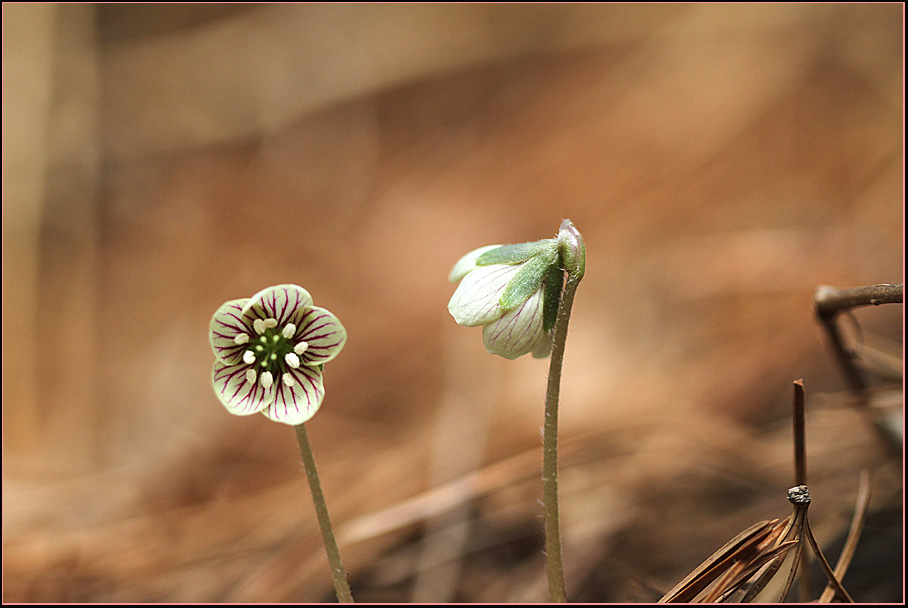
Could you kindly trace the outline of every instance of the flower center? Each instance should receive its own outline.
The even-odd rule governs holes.
[[[300,367],[300,357],[308,345],[304,342],[293,343],[293,338],[296,332],[296,326],[291,322],[282,327],[278,327],[276,319],[257,319],[253,324],[255,335],[240,334],[236,339],[236,343],[248,345],[243,355],[243,362],[250,366],[246,374],[247,380],[254,382],[257,375],[263,383],[269,386],[276,380],[283,378],[288,387],[292,385],[292,379],[289,375],[283,376],[288,367],[293,369]]]

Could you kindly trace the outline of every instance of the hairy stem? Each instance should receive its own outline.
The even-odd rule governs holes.
[[[344,603],[352,603],[353,599],[334,534],[325,499],[321,487],[312,450],[304,424],[295,426],[297,438],[311,491],[331,570],[336,594],[339,602]]]
[[[550,602],[567,602],[566,597],[561,544],[557,476],[557,443],[558,413],[561,373],[569,320],[575,292],[581,278],[569,275],[562,296],[554,329],[553,342],[546,395],[545,416],[543,435],[543,491],[546,567]]]

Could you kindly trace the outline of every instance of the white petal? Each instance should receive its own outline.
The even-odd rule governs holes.
[[[259,412],[273,401],[275,394],[274,385],[266,389],[260,382],[248,383],[247,372],[251,369],[246,364],[233,365],[225,365],[219,361],[215,361],[212,372],[212,383],[215,393],[230,413],[237,415],[249,415]]]
[[[455,283],[464,277],[468,273],[477,267],[475,263],[477,258],[487,251],[501,247],[501,245],[491,245],[478,248],[466,254],[454,265],[449,274],[449,281]]]
[[[248,300],[244,298],[227,302],[220,306],[210,320],[209,341],[216,358],[226,364],[234,364],[239,362],[245,349],[244,345],[236,341],[239,336],[249,334],[252,330],[251,326],[243,319],[242,310]]]
[[[474,269],[465,276],[459,285],[448,304],[448,309],[458,324],[468,327],[484,325],[498,319],[503,313],[499,301],[504,290],[509,281],[520,269],[522,265],[491,265]]]
[[[347,341],[347,332],[336,316],[326,309],[318,307],[309,307],[299,310],[295,322],[298,328],[297,333],[300,340],[294,350],[304,365],[312,365],[324,363],[336,357]],[[304,341],[307,345],[304,351],[297,350]]]
[[[483,340],[488,352],[499,355],[508,359],[515,359],[540,347],[547,334],[543,327],[543,296],[541,288],[535,292],[525,303],[506,313],[502,317],[487,325],[483,329]]]
[[[324,390],[321,373],[317,369],[303,366],[297,369],[292,369],[285,371],[293,378],[293,382],[290,386],[285,382],[278,383],[275,397],[272,403],[261,412],[272,420],[290,425],[299,425],[310,419],[320,407],[324,397]]]
[[[243,309],[243,316],[252,319],[272,319],[276,321],[275,325],[284,326],[299,308],[312,305],[312,298],[306,290],[296,285],[285,284],[266,288],[251,297]]]

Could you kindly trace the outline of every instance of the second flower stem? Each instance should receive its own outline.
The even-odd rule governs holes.
[[[304,424],[295,426],[296,434],[311,491],[331,570],[336,594],[339,602],[344,603],[350,603],[354,602],[335,538],[325,499],[321,487],[312,450]]]
[[[567,602],[566,597],[561,544],[557,474],[557,446],[558,412],[561,375],[568,325],[575,292],[580,279],[569,275],[562,296],[554,329],[553,342],[546,395],[545,415],[543,435],[543,491],[546,568],[550,602]]]

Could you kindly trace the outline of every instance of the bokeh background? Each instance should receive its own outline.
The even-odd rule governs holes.
[[[789,515],[786,491],[792,483],[791,382],[803,377],[808,397],[808,469],[815,533],[834,561],[854,504],[860,469],[874,474],[872,509],[846,585],[860,602],[904,599],[902,444],[886,445],[873,423],[887,417],[902,429],[902,305],[859,310],[848,327],[874,388],[871,409],[857,412],[811,310],[815,288],[903,282],[904,9],[901,4],[92,5],[3,3],[3,600],[21,602],[230,602],[333,601],[331,583],[292,430],[259,417],[230,417],[210,390],[209,318],[221,303],[278,283],[300,283],[344,322],[350,337],[344,351],[326,370],[327,400],[308,428],[355,595],[360,601],[533,602],[545,599],[540,508],[540,432],[547,361],[498,359],[484,352],[479,329],[458,328],[446,311],[450,265],[475,246],[553,237],[563,217],[572,219],[587,240],[587,274],[577,294],[565,364],[561,417],[561,491],[568,597],[597,602],[652,601],[731,537],[756,521]]]

